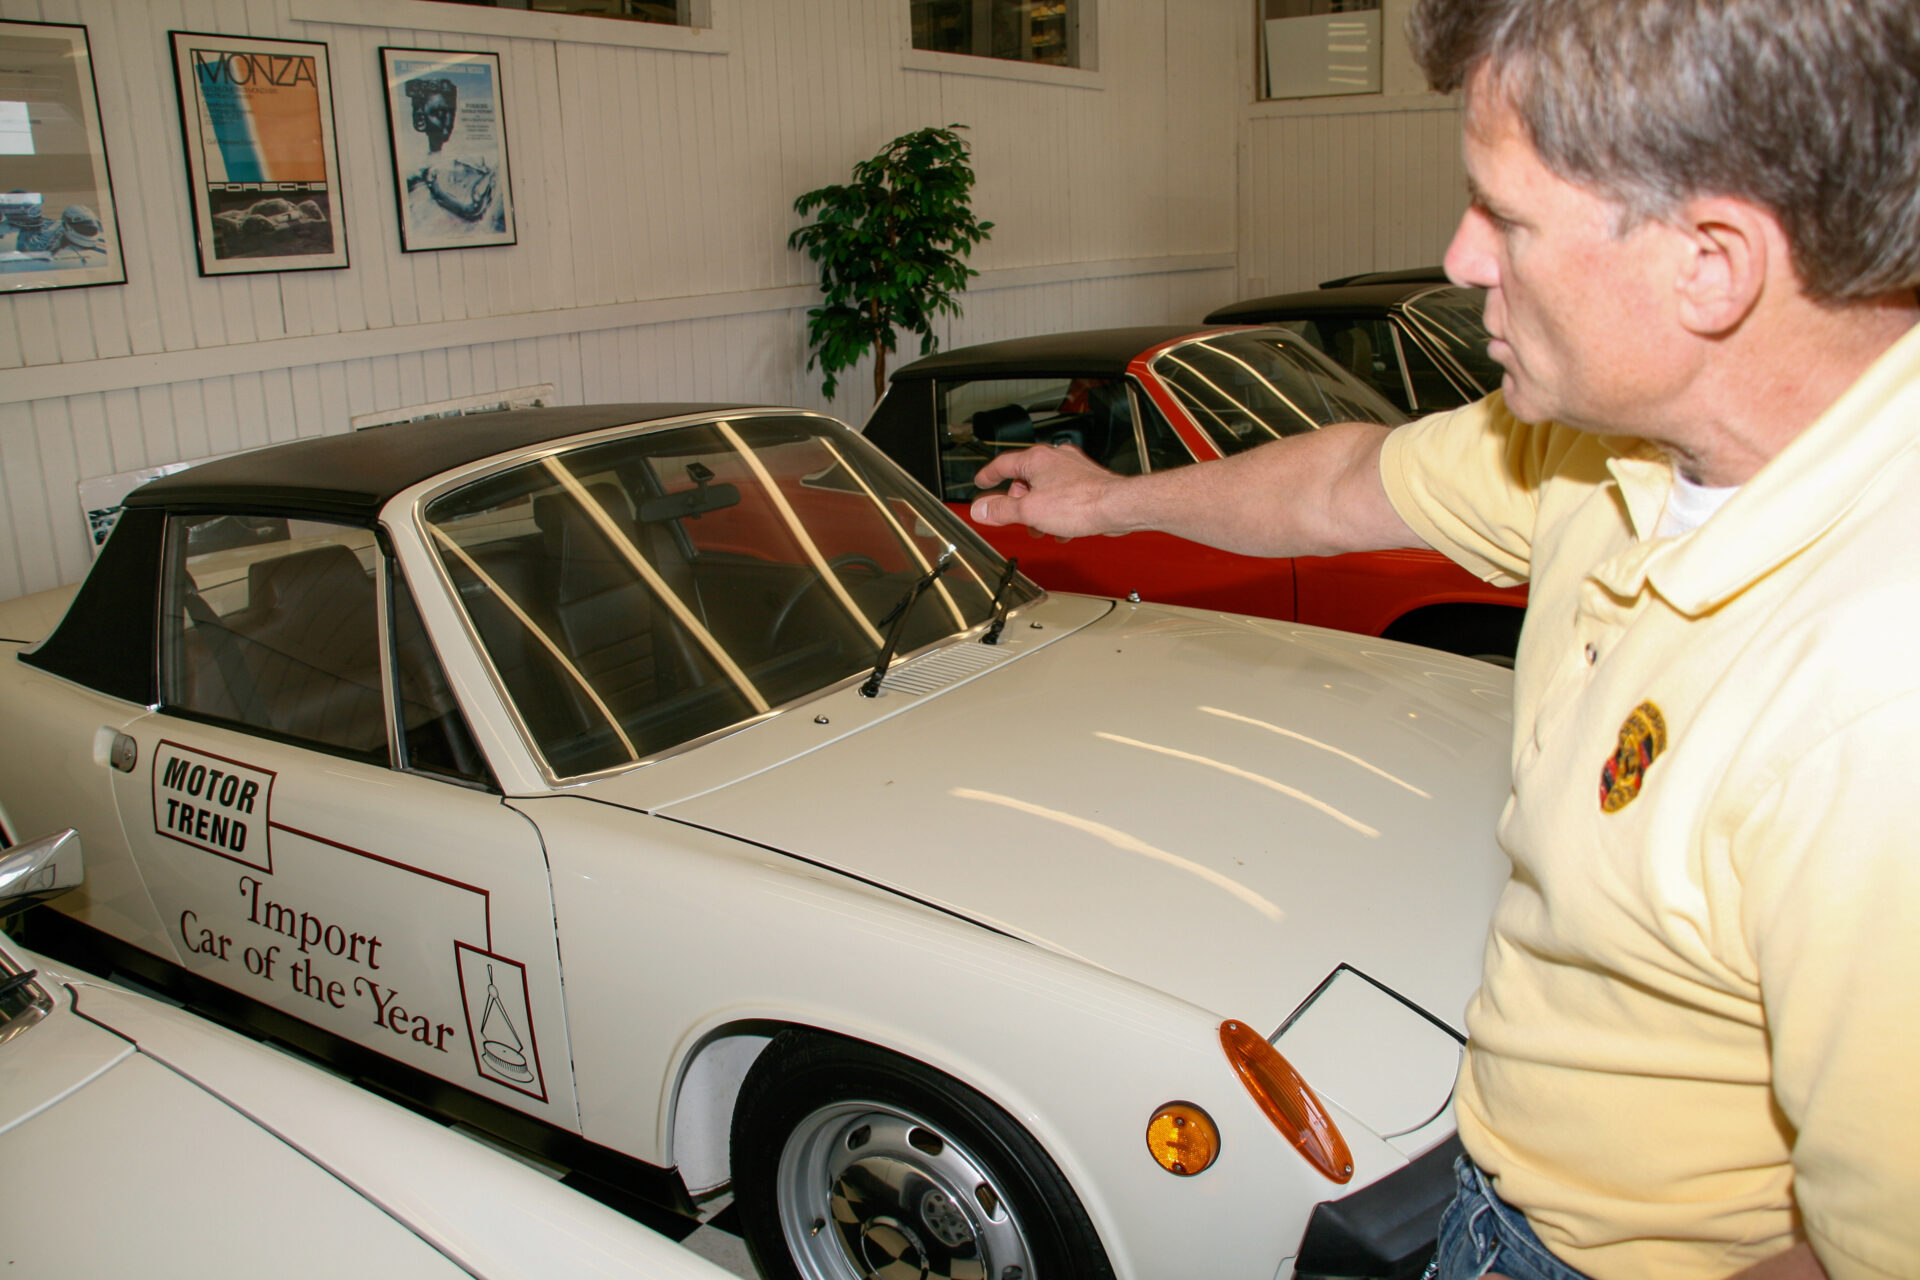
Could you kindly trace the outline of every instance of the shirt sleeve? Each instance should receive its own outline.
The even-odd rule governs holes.
[[[1498,392],[1476,403],[1418,420],[1390,433],[1381,456],[1381,476],[1390,501],[1409,526],[1431,546],[1486,581],[1505,586],[1528,581],[1540,490],[1558,454],[1564,452],[1564,428],[1523,424],[1509,412]]]
[[[1915,1087],[1920,1045],[1920,868],[1911,816],[1914,760],[1920,759],[1920,692],[1908,691],[1842,723],[1818,739],[1803,742],[1736,834],[1737,870],[1744,882],[1742,922],[1755,963],[1772,1046],[1772,1092],[1791,1133],[1795,1199],[1814,1250],[1834,1280],[1920,1277],[1920,1087]]]

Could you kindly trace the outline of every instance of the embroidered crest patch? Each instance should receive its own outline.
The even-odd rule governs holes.
[[[1603,812],[1612,813],[1623,809],[1639,794],[1646,771],[1666,747],[1667,735],[1663,713],[1650,701],[1643,701],[1629,715],[1621,727],[1615,753],[1601,768],[1600,801]]]

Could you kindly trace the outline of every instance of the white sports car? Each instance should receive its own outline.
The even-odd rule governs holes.
[[[0,1198],[15,1209],[0,1243],[0,1266],[11,1280],[191,1276],[199,1280],[323,1280],[350,1275],[362,1280],[580,1280],[727,1280],[718,1268],[507,1156],[305,1064],[162,1003],[12,949],[0,934]],[[79,843],[70,832],[15,849],[0,865],[0,909],[56,883],[51,867],[24,866],[50,856],[78,871]]]
[[[300,441],[202,465],[139,489],[82,586],[2,605],[0,821],[13,834],[71,822],[88,843],[88,884],[29,918],[32,946],[81,951],[193,996],[598,1181],[682,1211],[731,1185],[749,1246],[769,1277],[1045,1280],[1387,1276],[1417,1272],[1450,1184],[1451,1090],[1489,913],[1507,867],[1491,836],[1506,789],[1508,674],[1472,660],[1292,624],[1040,592],[870,445],[833,420],[790,408],[618,406],[509,412]]]

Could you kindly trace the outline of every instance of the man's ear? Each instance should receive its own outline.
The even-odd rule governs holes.
[[[1784,267],[1784,236],[1772,215],[1752,203],[1732,197],[1702,197],[1685,203],[1673,225],[1683,242],[1676,278],[1679,319],[1689,330],[1705,338],[1727,334],[1739,326],[1759,302],[1769,282],[1769,274]]]

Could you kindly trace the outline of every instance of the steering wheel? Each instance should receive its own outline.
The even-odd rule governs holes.
[[[776,653],[780,650],[782,634],[800,601],[812,591],[825,583],[825,577],[819,570],[812,570],[798,586],[791,591],[775,612],[769,631],[769,649]],[[874,578],[882,577],[886,572],[878,562],[861,553],[846,553],[829,559],[826,568],[838,577],[842,568],[858,566]]]

